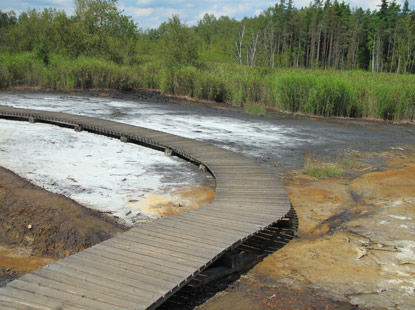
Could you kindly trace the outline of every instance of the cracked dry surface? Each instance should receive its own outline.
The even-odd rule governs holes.
[[[247,306],[239,309],[325,309],[349,309],[354,305],[364,309],[415,309],[415,159],[413,146],[402,152],[383,153],[377,156],[387,160],[387,167],[382,171],[366,173],[355,178],[346,178],[319,180],[299,174],[293,176],[285,181],[286,188],[299,219],[297,237],[280,250],[271,254],[238,280],[236,284],[216,296],[200,307],[200,309],[224,309],[222,306],[239,296],[238,303]],[[291,290],[289,294],[298,298],[285,298],[276,293],[287,288]],[[258,291],[258,286],[265,293],[253,296],[249,292]],[[303,299],[304,295],[313,297],[304,304]],[[251,308],[252,303],[261,307]],[[243,296],[242,291],[248,292]]]

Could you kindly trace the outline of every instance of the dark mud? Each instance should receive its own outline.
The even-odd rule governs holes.
[[[52,193],[32,184],[8,170],[0,167],[0,283],[14,278],[53,261],[75,253],[107,239],[120,232],[125,231],[124,227],[120,226],[115,219],[97,211],[83,207],[74,201],[64,196]]]

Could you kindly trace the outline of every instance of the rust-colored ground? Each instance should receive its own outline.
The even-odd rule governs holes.
[[[137,207],[142,211],[159,215],[165,217],[179,214],[204,207],[212,203],[215,197],[215,185],[212,184],[209,186],[186,187],[175,190],[168,196],[161,196],[154,194],[150,195],[143,201],[137,203]]]
[[[126,229],[119,225],[111,218],[96,211],[86,208],[63,196],[48,192],[19,177],[7,169],[0,168],[0,281],[12,277],[19,276],[66,256],[84,249],[102,241]]]
[[[370,172],[356,177],[351,174],[347,177],[334,179],[317,179],[297,173],[286,179],[285,186],[298,216],[299,226],[296,238],[280,250],[271,254],[242,277],[231,287],[213,297],[199,308],[205,310],[228,309],[233,304],[238,305],[237,309],[349,309],[354,305],[364,309],[415,309],[415,164],[414,147],[409,146],[403,150],[394,150],[388,153],[372,155],[385,158],[387,165],[382,171]]]

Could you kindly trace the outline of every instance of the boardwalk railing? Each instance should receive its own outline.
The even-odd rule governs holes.
[[[9,283],[5,288],[0,288],[0,309],[154,309],[158,306],[226,252],[236,247],[248,238],[274,224],[286,215],[290,208],[290,202],[283,187],[273,174],[253,161],[234,153],[206,143],[153,130],[106,120],[61,113],[22,109],[0,106],[0,117],[4,118],[48,123],[120,138],[122,141],[135,143],[161,150],[181,157],[209,170],[216,179],[216,197],[213,203],[206,207],[186,213],[165,218],[134,228],[113,238],[52,264],[46,266]]]

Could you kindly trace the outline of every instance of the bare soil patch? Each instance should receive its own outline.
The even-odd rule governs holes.
[[[113,218],[94,210],[86,208],[66,197],[52,193],[34,185],[10,171],[0,167],[0,285],[4,282],[64,257],[82,250],[107,239],[124,230]]]

